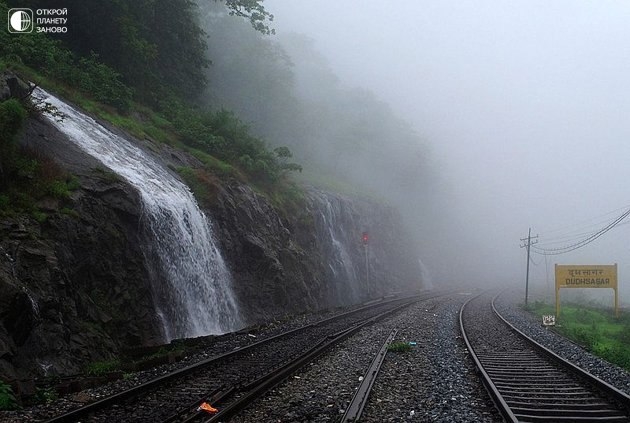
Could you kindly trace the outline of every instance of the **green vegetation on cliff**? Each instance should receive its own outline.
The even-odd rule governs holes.
[[[44,220],[47,216],[40,211],[36,202],[46,197],[60,200],[68,197],[70,191],[76,187],[76,181],[49,159],[38,156],[35,152],[18,148],[16,140],[19,132],[28,112],[23,104],[15,99],[9,99],[0,103],[0,215],[27,212],[38,220]]]
[[[99,62],[116,71],[124,84],[133,89],[134,100],[156,107],[165,98],[173,95],[194,100],[198,99],[207,83],[203,70],[211,64],[205,54],[207,39],[205,32],[197,22],[197,4],[190,0],[125,0],[103,1],[66,0],[60,3],[47,0],[2,0],[9,7],[40,9],[63,7],[68,11],[67,33],[50,34],[80,60],[97,56]],[[262,32],[271,32],[266,23],[272,17],[262,6],[262,0],[229,0],[221,1],[230,12],[248,20],[253,27]],[[27,39],[36,39],[30,35],[18,38],[20,43]],[[63,62],[70,65],[71,59],[65,56]]]
[[[72,15],[70,31],[54,39],[41,33],[15,34],[0,30],[0,71],[8,68],[64,96],[83,108],[139,137],[167,143],[186,150],[198,157],[203,156],[208,171],[213,172],[218,168],[231,170],[230,175],[245,179],[269,192],[284,188],[284,176],[289,172],[302,170],[299,165],[289,162],[292,153],[285,147],[271,149],[263,139],[252,134],[248,126],[233,113],[226,110],[211,111],[198,105],[197,100],[206,84],[204,69],[207,65],[205,36],[196,20],[194,3],[187,0],[163,1],[122,1],[90,3],[70,0],[64,4]],[[271,32],[264,22],[269,16],[257,1],[242,0],[226,2],[232,13],[248,19],[258,31]],[[0,26],[6,27],[7,8],[16,6],[15,2],[2,0],[0,4]],[[44,8],[50,6],[46,2],[34,0],[20,3],[19,7]],[[94,31],[94,19],[98,20],[99,31]]]

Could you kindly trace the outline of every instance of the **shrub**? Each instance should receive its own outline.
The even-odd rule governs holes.
[[[98,55],[92,52],[89,57],[80,59],[79,66],[75,71],[81,90],[91,94],[95,100],[114,106],[121,112],[126,113],[130,110],[132,94],[132,90],[126,86],[120,81],[121,75],[113,69],[98,61]]]
[[[51,387],[45,388],[38,388],[36,394],[36,402],[43,404],[50,404],[58,399],[59,395],[55,388]]]
[[[49,183],[46,190],[48,194],[56,198],[60,198],[60,199],[69,197],[70,193],[70,189],[66,181],[60,180],[56,180]]]
[[[0,380],[0,410],[12,410],[18,408],[17,402],[11,386]]]
[[[411,350],[411,346],[409,343],[405,342],[396,342],[391,344],[387,347],[388,351],[396,352],[398,353],[402,353],[407,352]]]
[[[47,214],[41,211],[37,210],[33,210],[31,213],[33,218],[38,222],[41,223],[45,222],[47,220],[48,216]]]
[[[0,104],[0,126],[3,130],[1,137],[6,140],[9,137],[13,137],[18,131],[27,115],[26,111],[18,99],[8,99]]]

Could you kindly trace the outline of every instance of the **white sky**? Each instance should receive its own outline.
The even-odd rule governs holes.
[[[279,33],[293,31],[309,35],[345,84],[370,88],[415,127],[432,148],[453,191],[461,224],[470,231],[461,241],[470,245],[470,256],[463,261],[477,279],[524,282],[525,264],[524,250],[519,248],[519,238],[526,236],[528,227],[540,235],[581,222],[599,223],[604,214],[630,205],[630,1],[529,0],[523,1],[401,0],[390,2],[371,0],[264,0],[265,8],[276,16],[273,25]],[[622,225],[588,246],[573,253],[549,258],[551,269],[553,263],[619,263],[620,282],[629,284],[625,292],[630,293],[630,225]],[[532,284],[546,286],[545,259],[536,255],[531,277]],[[455,274],[464,275],[465,269],[458,268]],[[443,269],[434,269],[435,274],[443,274]]]

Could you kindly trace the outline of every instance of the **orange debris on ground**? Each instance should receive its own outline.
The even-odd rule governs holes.
[[[209,413],[217,413],[218,411],[219,410],[213,407],[209,404],[207,402],[203,402],[198,408],[199,411],[203,410]]]

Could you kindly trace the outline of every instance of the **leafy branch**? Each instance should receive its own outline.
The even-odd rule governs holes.
[[[254,29],[266,35],[275,34],[275,29],[269,27],[266,23],[266,21],[272,22],[274,18],[272,14],[266,11],[260,0],[225,0],[225,3],[229,10],[231,15],[245,18],[249,20]]]

